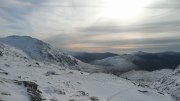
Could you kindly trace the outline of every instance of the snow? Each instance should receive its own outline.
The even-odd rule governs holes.
[[[145,87],[150,87],[148,88],[156,89],[158,92],[163,93],[167,93],[173,96],[176,100],[176,101],[180,101],[180,70],[178,66],[175,70],[165,69],[149,72],[145,71],[131,71],[127,73],[121,75],[121,77],[125,78],[133,82],[134,82],[134,84]]]
[[[92,72],[96,71],[97,72],[102,71],[94,66],[84,63],[73,57],[64,53],[63,53],[57,49],[52,48],[50,45],[40,40],[27,36],[8,36],[10,37],[0,38],[0,42],[15,48],[13,49],[15,49],[23,51],[23,53],[27,55],[27,57],[29,57],[36,60],[41,62],[45,62],[47,64],[55,64],[69,68],[73,69],[80,70],[88,72]]]
[[[8,80],[9,81],[1,82],[0,85],[1,85],[0,88],[0,94],[1,92],[0,96],[0,100],[5,101],[15,101],[13,100],[20,101],[31,101],[27,93],[25,88],[24,87],[13,84],[12,81]],[[1,77],[0,81],[2,79]]]
[[[171,74],[173,70],[167,69],[161,69],[163,70],[158,70],[151,72],[147,71],[133,70],[125,73],[121,75],[121,77],[130,79],[131,81],[144,80],[147,82],[154,82],[160,79],[166,75],[167,75]]]
[[[8,95],[3,95],[3,93],[0,93],[0,100],[5,101],[30,101],[31,99],[26,87],[22,85],[19,85],[13,81],[29,81],[33,82],[38,85],[38,89],[43,93],[40,93],[45,101],[71,101],[72,98],[76,101],[93,101],[96,97],[100,101],[173,101],[174,99],[169,95],[165,93],[161,94],[156,91],[156,90],[148,88],[144,88],[139,86],[137,86],[130,81],[110,74],[98,73],[91,73],[75,70],[70,69],[56,64],[49,64],[29,58],[25,52],[10,46],[5,45],[1,45],[0,50],[3,54],[0,58],[0,92],[8,93]],[[56,75],[46,75],[46,73],[53,70]],[[8,74],[1,73],[2,72],[7,72]]]
[[[46,52],[44,51],[48,51],[50,50],[50,46],[47,44],[46,44],[39,40],[26,36],[18,37],[20,36],[8,36],[10,37],[2,38],[1,37],[0,41],[4,43],[15,47],[22,50],[32,58],[37,59],[42,59],[40,58],[41,56],[40,52],[42,51]]]

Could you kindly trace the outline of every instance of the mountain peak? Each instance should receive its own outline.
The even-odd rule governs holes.
[[[67,64],[69,65],[69,62],[74,65],[75,65],[74,60],[72,60],[69,56],[64,54],[59,51],[55,51],[50,45],[38,39],[30,37],[31,36],[20,36],[12,35],[14,36],[9,36],[4,38],[0,38],[0,42],[4,43],[5,44],[9,45],[21,50],[25,53],[30,57],[33,59],[43,61],[54,62],[62,65]]]
[[[26,45],[27,43],[30,44],[30,43],[33,44],[34,43],[39,44],[43,44],[49,46],[50,46],[50,45],[36,38],[34,38],[29,36],[25,36],[11,35],[13,36],[9,36],[4,38],[0,38],[0,41],[4,43],[11,44],[12,46],[13,42],[15,44],[21,44],[21,45],[25,42]]]
[[[51,49],[49,44],[45,43],[42,41],[38,39],[27,36],[20,36],[12,35],[14,36],[9,36],[4,38],[0,38],[0,42],[1,42],[8,45],[12,46],[18,49],[22,50],[32,58],[35,59],[42,59],[39,57],[42,57],[40,53],[49,51]]]
[[[81,70],[85,68],[88,69],[90,66],[91,68],[93,67],[86,64],[82,62],[81,62],[73,57],[62,52],[56,49],[54,49],[48,44],[38,39],[27,36],[19,36],[13,35],[15,36],[9,36],[4,38],[0,38],[0,42],[7,45],[14,47],[17,49],[21,50],[28,56],[33,59],[44,62],[47,62],[51,64],[57,64],[61,66],[64,66],[69,68]],[[90,70],[91,72],[91,69]]]

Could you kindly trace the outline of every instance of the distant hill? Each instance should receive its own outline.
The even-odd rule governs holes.
[[[169,52],[153,53],[148,53],[142,52],[144,53],[140,52],[139,54],[139,52],[135,54],[130,56],[131,57],[124,56],[127,60],[129,57],[129,61],[130,60],[136,65],[140,68],[138,69],[152,71],[162,69],[175,69],[179,64],[180,66],[180,52]],[[132,58],[132,57],[137,57],[133,59]]]
[[[118,56],[118,54],[108,52],[104,53],[95,53],[81,52],[78,52],[74,53],[68,53],[70,54],[76,58],[86,63],[88,63],[93,62],[93,61],[102,59],[115,56]]]
[[[100,68],[103,68],[106,72],[110,72],[114,74],[118,75],[122,72],[124,71],[128,71],[133,69],[142,70],[151,71],[163,69],[175,69],[179,64],[180,66],[180,52],[170,52],[152,53],[138,52],[134,54],[127,54],[111,57],[106,58],[104,59],[93,61],[91,64],[95,65]]]

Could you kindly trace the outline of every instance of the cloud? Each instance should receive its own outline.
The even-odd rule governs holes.
[[[82,50],[101,51],[117,51],[122,49],[125,50],[136,51],[140,49],[145,50],[149,49],[149,47],[153,50],[167,50],[171,48],[173,50],[180,50],[180,49],[174,46],[178,46],[179,42],[180,22],[180,13],[179,8],[180,2],[177,0],[151,0],[152,4],[144,8],[144,10],[136,21],[124,23],[116,19],[109,19],[101,15],[103,9],[105,4],[106,0],[27,0],[0,0],[0,36],[6,36],[15,34],[20,35],[29,35],[34,37],[39,38],[51,43],[53,46],[63,48],[68,48],[76,50]]]
[[[170,8],[173,9],[171,8],[175,9],[179,9],[180,7],[180,2],[177,0],[170,0],[172,1],[166,0],[159,0],[150,6],[149,7],[149,8],[160,9],[168,9]]]
[[[146,51],[150,52],[155,51],[169,51],[171,50],[176,51],[180,51],[180,48],[176,47],[180,45],[180,36],[175,37],[171,37],[170,35],[163,36],[163,34],[159,34],[159,36],[155,37],[154,35],[144,36],[137,36],[140,34],[138,34],[133,37],[127,37],[132,35],[126,35],[126,33],[123,39],[122,36],[124,35],[118,35],[117,33],[115,37],[111,37],[114,35],[91,35],[93,36],[87,35],[83,35],[79,36],[73,35],[61,34],[47,39],[45,41],[50,43],[57,47],[64,49],[68,49],[78,51],[87,51],[94,52],[92,51],[101,52],[108,52],[106,51],[114,52],[118,52],[116,53],[123,52],[127,52]]]
[[[31,3],[27,2],[25,2],[18,0],[1,0],[0,3],[1,1],[0,6],[0,8],[20,8],[24,7],[31,6]]]
[[[180,30],[176,27],[180,27],[180,20],[176,20],[178,21],[167,21],[161,22],[151,23],[139,24],[135,25],[137,24],[126,26],[117,26],[115,23],[115,26],[107,24],[108,25],[104,25],[104,23],[101,25],[94,25],[81,29],[80,30],[86,33],[113,33],[117,33],[132,32],[137,32],[152,33],[167,32],[176,32],[174,31],[179,32]]]

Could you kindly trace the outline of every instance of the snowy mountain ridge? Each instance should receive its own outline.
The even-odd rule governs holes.
[[[0,44],[0,54],[1,52],[0,59],[0,100],[3,101],[120,101],[118,100],[125,101],[173,101],[174,99],[169,95],[165,93],[161,94],[156,91],[152,89],[135,86],[134,84],[129,81],[113,75],[101,73],[89,73],[76,70],[72,70],[60,65],[52,64],[47,64],[44,62],[38,61],[30,58],[22,51],[13,47],[4,44]]]
[[[178,96],[171,93],[167,94],[166,90],[161,91],[154,87],[154,88],[136,85],[133,81],[127,80],[120,77],[115,76],[111,74],[99,73],[93,73],[96,71],[90,72],[84,72],[85,70],[82,71],[81,66],[80,69],[72,69],[71,65],[60,65],[56,63],[49,61],[42,61],[33,58],[24,50],[14,46],[4,42],[0,43],[0,44],[0,101],[179,101],[174,99]],[[91,71],[93,67],[80,61],[78,61],[77,67],[84,65],[83,69]],[[32,52],[37,49],[31,49]],[[65,58],[61,58],[66,62]],[[50,49],[46,54],[49,54]],[[17,42],[13,40],[14,44]],[[168,82],[172,81],[170,79]],[[166,87],[166,85],[161,88]],[[171,85],[171,83],[167,85]]]
[[[69,67],[67,68],[82,70],[90,72],[95,71],[99,71],[99,69],[95,68],[95,67],[88,64],[82,62],[75,58],[60,51],[56,49],[54,49],[48,44],[40,40],[27,36],[8,36],[10,37],[0,38],[0,42],[16,48],[23,51],[29,57],[36,60],[47,63],[51,63],[56,64],[62,66]]]
[[[125,78],[131,81],[135,84],[139,86],[146,87],[150,88],[155,89],[160,92],[163,93],[165,92],[173,96],[176,100],[176,101],[180,101],[180,68],[179,68],[180,66],[178,66],[175,70],[169,69],[165,69],[153,71],[152,72],[146,71],[138,71],[136,70],[130,71],[121,75],[122,78]]]
[[[54,51],[49,44],[45,43],[40,40],[33,38],[32,38],[28,36],[8,36],[10,37],[2,38],[0,39],[0,43],[1,42],[14,47],[23,51],[30,57],[33,59],[38,60],[45,61],[49,61],[53,62],[50,60],[55,60],[55,61],[63,63],[61,59],[59,59],[59,61],[57,56],[54,55],[56,55]],[[75,65],[76,64],[74,60],[71,65]],[[57,54],[63,55],[64,55],[64,54],[60,52]],[[68,60],[71,61],[71,60],[72,59]]]

